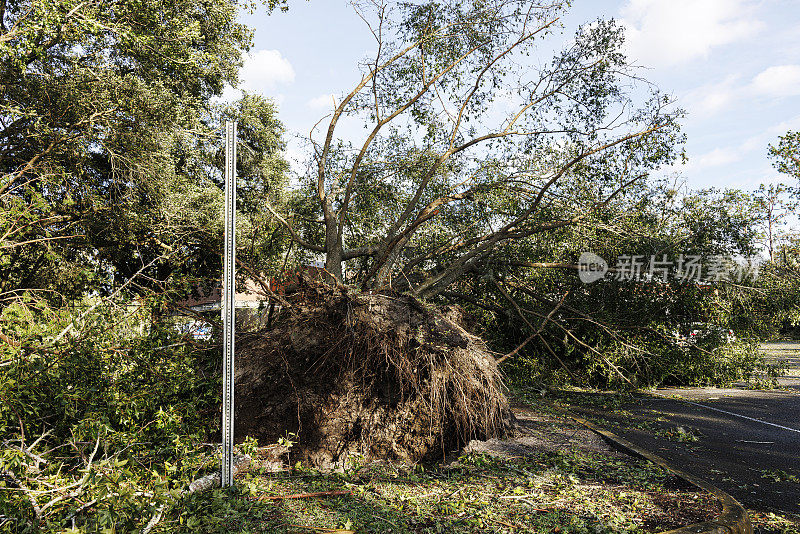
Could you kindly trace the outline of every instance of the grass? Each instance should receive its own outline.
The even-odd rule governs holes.
[[[654,432],[655,435],[671,441],[676,441],[686,443],[692,443],[700,441],[702,434],[695,430],[686,428],[680,425],[673,428],[669,428],[664,430],[659,429]]]
[[[713,497],[689,489],[669,473],[646,461],[566,447],[556,452],[541,451],[514,457],[501,457],[475,453],[465,454],[448,465],[406,466],[387,464],[352,465],[344,472],[326,474],[299,466],[279,474],[255,467],[241,475],[233,489],[219,489],[185,497],[165,515],[152,532],[269,532],[290,534],[316,532],[363,533],[514,533],[518,532],[593,533],[655,533],[713,517],[720,509]],[[779,514],[748,510],[756,533],[800,534],[800,517],[790,514]],[[664,425],[667,421],[653,413],[654,422],[631,422],[633,426],[688,445],[703,437],[694,429]],[[585,396],[577,392],[560,395],[557,404],[578,403],[625,414],[622,407],[632,399],[624,395]],[[539,401],[541,395],[514,392],[517,399],[535,406],[551,427],[558,427],[558,411]],[[348,494],[286,499],[291,495],[344,491]],[[764,471],[761,478],[785,480],[784,472]],[[247,445],[251,452],[259,451],[251,440]]]
[[[781,514],[770,512],[757,511],[748,509],[748,513],[755,533],[800,534],[800,515],[794,514]]]
[[[283,533],[336,532],[379,533],[468,533],[477,532],[636,533],[657,532],[714,516],[719,507],[712,497],[686,489],[670,474],[649,462],[612,454],[567,449],[555,452],[543,452],[515,457],[501,457],[475,453],[463,455],[446,466],[400,466],[389,464],[352,465],[346,472],[326,474],[302,467],[279,473],[253,468],[241,477],[234,488],[190,495],[168,512],[153,532],[268,532]],[[274,497],[345,490],[347,495],[292,499]]]

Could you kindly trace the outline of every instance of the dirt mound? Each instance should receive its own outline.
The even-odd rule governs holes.
[[[291,305],[277,325],[237,341],[235,434],[239,440],[248,435],[257,437],[262,444],[274,443],[288,433],[298,434],[290,459],[325,468],[337,467],[353,456],[369,461],[380,459],[413,462],[435,459],[475,438],[484,439],[506,435],[513,421],[495,361],[481,340],[460,327],[458,308],[435,310],[410,297],[393,293],[365,294],[343,287],[305,280],[291,299]]]

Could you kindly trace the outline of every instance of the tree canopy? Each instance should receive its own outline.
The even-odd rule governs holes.
[[[769,145],[769,156],[774,159],[774,164],[778,171],[786,174],[800,180],[800,132],[789,131],[785,135],[780,137],[777,145]]]
[[[313,154],[312,172],[302,178],[303,192],[292,213],[278,214],[296,242],[312,252],[325,254],[327,271],[341,280],[345,261],[353,281],[366,288],[389,285],[423,297],[436,296],[466,272],[478,270],[513,241],[529,239],[582,220],[640,181],[653,169],[678,157],[680,136],[676,120],[681,115],[667,97],[643,83],[633,90],[640,77],[621,52],[623,32],[614,22],[598,21],[581,27],[566,47],[550,56],[558,38],[559,21],[569,7],[567,1],[541,5],[523,1],[497,0],[460,2],[355,2],[355,7],[375,37],[376,53],[362,63],[362,76],[351,91],[341,97],[319,134],[310,137]],[[350,119],[365,123],[364,139],[350,142],[337,136],[341,125]]]
[[[212,97],[220,95],[226,83],[236,84],[243,54],[250,46],[252,31],[236,21],[237,7],[233,2],[185,0],[104,2],[5,0],[0,6],[0,229],[2,256],[0,263],[0,293],[22,288],[55,291],[71,299],[91,287],[95,290],[121,283],[147,264],[155,278],[162,278],[178,264],[202,274],[204,264],[216,269],[215,237],[219,230],[217,207],[221,180],[212,168],[221,158],[216,128],[224,117],[237,117],[243,122],[245,189],[243,210],[255,213],[256,197],[280,180],[286,167],[279,156],[282,131],[270,102],[250,94],[237,104],[226,108],[213,104]]]

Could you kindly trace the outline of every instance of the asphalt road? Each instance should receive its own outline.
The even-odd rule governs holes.
[[[784,388],[777,390],[718,389],[712,388],[662,389],[652,391],[614,410],[584,407],[577,410],[598,420],[623,437],[663,457],[678,468],[706,479],[732,495],[748,508],[765,512],[786,512],[800,515],[800,343],[766,347],[777,358],[785,358],[793,367],[789,377],[781,381]]]

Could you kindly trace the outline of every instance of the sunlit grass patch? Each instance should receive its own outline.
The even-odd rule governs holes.
[[[372,464],[343,473],[323,474],[314,470],[298,469],[283,473],[268,473],[252,470],[239,479],[236,489],[189,496],[180,506],[176,506],[159,526],[158,531],[229,532],[324,532],[328,529],[353,530],[360,533],[515,532],[557,532],[572,533],[651,532],[679,526],[688,522],[684,516],[676,517],[664,503],[673,503],[684,509],[694,507],[698,514],[713,515],[717,509],[713,498],[677,487],[672,476],[655,465],[639,460],[615,459],[599,454],[565,451],[509,459],[480,454],[464,455],[447,467],[414,467]],[[348,495],[322,496],[292,499],[275,497],[331,492],[350,491]]]
[[[767,513],[751,510],[748,511],[754,531],[763,534],[800,534],[800,515],[794,514]]]

